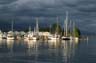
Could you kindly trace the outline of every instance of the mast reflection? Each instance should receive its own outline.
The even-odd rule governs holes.
[[[14,40],[6,40],[7,44],[7,48],[10,49],[14,48],[13,47]]]
[[[31,48],[35,48],[37,43],[36,42],[38,41],[34,40],[29,40],[24,42],[27,42],[29,50]]]
[[[66,63],[71,62],[72,56],[73,58],[75,53],[76,47],[78,45],[78,41],[64,41],[63,39],[61,46],[62,44],[62,53],[64,61],[62,62]]]
[[[8,53],[9,52],[9,48],[8,50],[6,40],[0,40],[0,53]]]
[[[61,43],[60,40],[48,40],[48,44],[49,48],[59,48]]]

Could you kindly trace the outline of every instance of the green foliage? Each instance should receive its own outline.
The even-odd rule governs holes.
[[[49,27],[45,27],[47,28],[40,28],[39,31],[49,31]]]
[[[54,23],[51,28],[51,32],[54,33],[58,32],[56,33],[61,34],[62,30],[60,25],[55,23]]]
[[[76,27],[74,29],[74,36],[76,37],[80,37],[81,34],[79,29]]]

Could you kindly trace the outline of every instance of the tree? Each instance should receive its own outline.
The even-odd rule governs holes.
[[[62,30],[60,25],[56,23],[54,23],[51,28],[51,32],[54,33],[58,32],[56,33],[61,34]]]
[[[80,37],[81,34],[79,28],[78,29],[75,25],[74,32],[74,36],[76,37]]]
[[[47,28],[41,28],[38,30],[43,31],[49,31],[49,27],[45,27]]]

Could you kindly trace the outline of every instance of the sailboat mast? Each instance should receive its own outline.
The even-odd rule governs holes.
[[[65,24],[66,30],[65,33],[66,31],[66,36],[68,36],[68,11],[66,11],[66,17]]]
[[[57,20],[56,29],[56,33],[58,34],[59,25],[58,24],[58,18],[57,16]]]
[[[64,36],[66,36],[66,32],[65,21],[64,22]]]
[[[36,18],[36,31],[38,34],[39,30],[39,28],[38,25],[39,27],[38,22],[38,18]]]
[[[29,26],[29,31],[31,31],[31,26]]]
[[[69,32],[70,36],[72,33],[71,34],[72,30],[71,28],[72,24],[71,26],[72,23],[70,19],[70,23]]]
[[[49,29],[50,34],[51,32],[51,28],[52,26],[50,24]]]
[[[36,30],[34,26],[34,35],[36,32]]]
[[[75,38],[75,22],[73,22],[73,35]]]
[[[11,29],[13,32],[13,20],[11,23]]]

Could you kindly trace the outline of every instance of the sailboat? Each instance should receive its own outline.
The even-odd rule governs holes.
[[[65,24],[64,27],[64,35],[60,38],[63,40],[71,40],[72,38],[72,36],[69,36],[68,33],[68,12],[66,12],[66,18],[64,24]]]
[[[38,40],[39,38],[39,27],[38,22],[38,18],[36,18],[36,27],[34,28],[33,39],[34,40]]]
[[[27,40],[36,40],[36,37],[34,37],[34,33],[31,31],[31,27],[29,25],[29,30],[27,34],[24,35],[24,39]]]
[[[3,38],[3,34],[1,30],[0,31],[0,39],[2,39]]]
[[[79,39],[80,38],[75,36],[75,32],[74,31],[76,26],[74,21],[73,26],[73,40],[78,41]]]
[[[7,34],[8,33],[4,32],[3,33],[2,39],[7,39]]]
[[[49,40],[59,40],[60,38],[60,34],[59,36],[58,29],[59,29],[58,26],[58,16],[57,18],[57,22],[55,34],[50,34],[48,37]]]
[[[27,38],[28,40],[32,40],[33,36],[33,34],[31,30],[31,27],[29,25],[29,30]]]
[[[31,27],[29,27],[29,31],[26,35],[25,33],[24,39],[27,40],[25,39],[30,40],[35,40],[39,39],[39,31],[38,22],[38,18],[36,18],[36,27],[34,28],[34,32],[31,31]]]
[[[13,20],[11,26],[11,32],[10,30],[7,34],[7,40],[14,40],[14,36],[13,27]]]

